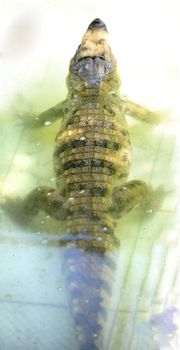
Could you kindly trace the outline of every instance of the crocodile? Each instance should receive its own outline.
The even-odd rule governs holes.
[[[131,146],[126,118],[127,115],[131,116],[143,121],[151,123],[155,120],[154,113],[142,106],[122,97],[119,92],[121,83],[117,68],[117,64],[108,42],[108,32],[105,23],[97,17],[89,25],[75,54],[70,62],[67,80],[68,95],[66,99],[44,112],[34,119],[34,125],[39,126],[44,124],[47,120],[52,122],[59,118],[62,118],[60,129],[56,137],[56,143],[54,153],[54,171],[56,179],[56,188],[45,186],[40,186],[31,191],[24,199],[4,197],[1,207],[15,219],[23,219],[27,224],[40,210],[54,218],[64,223],[63,233],[59,240],[59,245],[64,247],[63,270],[65,282],[69,297],[69,302],[74,322],[79,350],[98,350],[103,349],[102,341],[103,327],[105,320],[105,296],[111,294],[110,277],[116,267],[114,256],[121,245],[115,234],[117,219],[139,206],[150,213],[157,205],[157,198],[160,193],[142,180],[127,180],[131,162]]]

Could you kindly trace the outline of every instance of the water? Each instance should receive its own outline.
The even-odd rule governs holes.
[[[79,0],[79,6],[72,1],[73,14],[69,14],[69,7],[58,1],[46,1],[43,12],[41,1],[30,8],[24,5],[16,8],[12,5],[12,1],[6,2],[7,7],[2,7],[2,28],[9,30],[3,18],[9,23],[13,23],[12,19],[33,12],[42,31],[37,28],[36,38],[27,50],[13,46],[14,38],[2,41],[0,68],[2,78],[0,123],[1,131],[0,183],[2,192],[11,195],[24,195],[38,185],[55,185],[52,164],[52,155],[55,135],[59,126],[59,122],[36,130],[30,128],[23,122],[66,97],[65,80],[69,59],[73,54],[86,27],[93,18],[100,17],[107,23],[116,53],[123,82],[122,92],[128,94],[132,99],[153,109],[175,109],[175,100],[177,80],[176,75],[175,53],[172,42],[173,35],[172,28],[176,22],[175,8],[170,1],[163,5],[164,13],[160,12],[160,4],[153,3],[146,8],[142,1],[138,1],[136,6],[130,1],[122,5],[123,15],[117,11],[115,1],[109,8],[109,2],[98,2],[88,1],[86,6]],[[179,250],[178,223],[176,211],[178,194],[177,189],[177,159],[175,153],[175,138],[177,123],[168,123],[152,127],[128,118],[133,148],[133,158],[130,179],[141,179],[151,183],[155,188],[162,184],[168,193],[159,212],[153,215],[144,215],[137,210],[118,221],[117,234],[122,244],[117,258],[117,270],[113,287],[113,293],[108,310],[108,317],[104,333],[103,350],[179,349],[178,315],[179,307]],[[0,260],[1,272],[0,303],[1,307],[0,318],[1,329],[0,336],[0,348],[10,350],[15,348],[21,350],[78,349],[61,270],[62,250],[51,242],[58,230],[58,224],[50,218],[41,214],[25,229],[15,224],[1,212]],[[65,37],[64,32],[68,22],[73,31],[68,30]],[[165,25],[167,18],[170,24],[167,30]],[[161,16],[161,28],[157,25]],[[133,15],[129,13],[128,6],[132,9]],[[152,13],[154,26],[150,20]],[[58,31],[59,43],[55,35]],[[142,24],[145,31],[142,36]],[[166,36],[166,46],[163,40]]]

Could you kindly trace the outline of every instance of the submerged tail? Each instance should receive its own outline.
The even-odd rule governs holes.
[[[65,249],[64,258],[64,268],[63,266],[66,286],[68,293],[70,305],[72,312],[76,331],[77,339],[79,346],[79,350],[98,350],[102,349],[101,341],[101,337],[103,326],[103,321],[106,317],[104,304],[106,296],[111,293],[110,283],[107,281],[112,279],[112,272],[115,268],[115,266],[112,258],[108,256],[100,250],[91,251],[87,251],[74,245]]]

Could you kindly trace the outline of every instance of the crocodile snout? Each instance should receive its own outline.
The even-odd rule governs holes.
[[[107,31],[106,25],[105,24],[101,19],[97,18],[93,20],[90,24],[88,28],[89,29],[102,29]]]

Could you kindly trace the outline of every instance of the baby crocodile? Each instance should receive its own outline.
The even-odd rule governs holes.
[[[95,19],[90,24],[74,56],[70,61],[69,72],[67,79],[68,94],[67,99],[45,112],[35,119],[35,123],[42,124],[47,120],[52,121],[63,116],[60,130],[57,135],[54,156],[54,166],[57,188],[40,186],[29,193],[24,200],[18,199],[5,198],[3,206],[7,212],[28,220],[42,210],[49,215],[64,223],[65,228],[59,244],[65,247],[63,269],[76,331],[77,338],[80,350],[95,350],[102,349],[102,334],[104,311],[103,303],[105,293],[110,293],[109,282],[107,278],[115,268],[112,256],[119,246],[119,241],[114,234],[116,220],[136,207],[141,206],[146,210],[151,210],[156,201],[152,188],[143,181],[136,180],[127,181],[131,159],[131,148],[125,115],[129,115],[144,121],[150,122],[154,115],[146,109],[128,100],[122,99],[119,94],[120,80],[118,75],[116,62],[108,42],[108,34],[106,26],[100,19]]]

